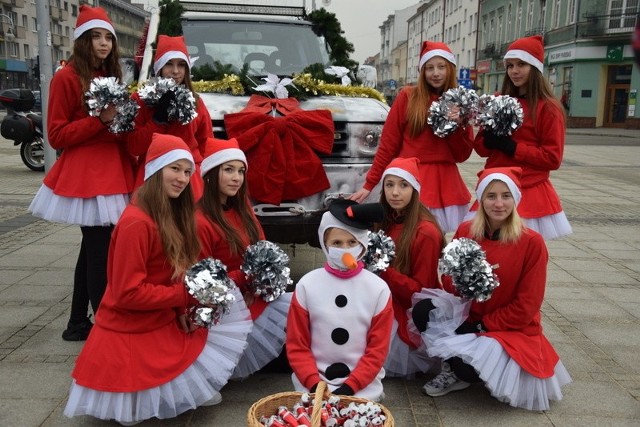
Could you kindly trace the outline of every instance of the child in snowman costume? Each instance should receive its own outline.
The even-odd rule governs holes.
[[[324,266],[308,273],[300,279],[295,290],[288,315],[286,348],[289,362],[293,370],[292,379],[296,391],[314,391],[319,381],[325,381],[333,394],[350,395],[377,401],[384,397],[382,382],[385,373],[383,365],[388,353],[393,317],[391,295],[387,284],[375,274],[365,269],[361,260],[365,254],[368,246],[368,228],[382,219],[382,207],[378,202],[360,205],[353,201],[338,199],[331,204],[328,212],[324,213],[318,230],[320,243],[327,260]]]

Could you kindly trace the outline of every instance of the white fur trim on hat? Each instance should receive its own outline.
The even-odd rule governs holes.
[[[195,164],[192,154],[188,151],[183,149],[174,149],[150,161],[145,164],[145,172],[144,179],[145,181],[149,178],[155,173],[164,167],[176,161],[184,159],[190,161],[193,168]]]
[[[222,164],[228,162],[235,160],[242,161],[248,170],[248,167],[246,157],[243,151],[237,148],[227,148],[219,151],[205,158],[201,163],[201,176],[204,176],[209,171],[217,166]]]
[[[184,52],[178,51],[168,51],[159,58],[154,62],[154,74],[158,75],[163,66],[167,64],[171,59],[183,59],[187,64],[190,70],[191,66],[191,62],[189,57],[184,54]]]
[[[504,57],[503,61],[506,68],[506,59],[519,59],[533,66],[538,69],[543,74],[543,63],[538,59],[525,50],[512,49],[512,50],[507,51]]]
[[[323,214],[318,230],[319,241],[322,249],[325,255],[328,255],[328,250],[324,243],[326,231],[330,228],[338,228],[348,232],[354,236],[362,246],[366,250],[369,244],[368,230],[355,228],[347,225],[337,219],[332,213],[328,211]],[[358,259],[358,260],[362,259],[366,253],[365,250]]]
[[[385,176],[390,175],[398,176],[406,181],[416,190],[420,192],[421,187],[416,177],[411,174],[407,171],[403,169],[395,167],[392,167],[385,170],[382,177],[383,181]]]
[[[421,57],[419,63],[419,70],[421,70],[423,65],[432,58],[436,56],[440,56],[447,60],[455,66],[457,65],[454,54],[443,49],[433,49],[428,51],[423,55]]]
[[[476,189],[476,197],[478,201],[482,201],[482,196],[484,192],[488,186],[492,181],[497,180],[502,182],[506,184],[514,198],[516,205],[518,205],[521,199],[521,191],[512,179],[512,178],[505,174],[501,173],[491,173],[482,179],[479,183]]]
[[[117,39],[116,33],[113,27],[109,22],[99,19],[90,20],[75,28],[74,33],[74,40],[79,38],[83,33],[89,30],[96,28],[106,29]]]

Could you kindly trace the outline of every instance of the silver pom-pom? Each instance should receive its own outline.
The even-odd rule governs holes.
[[[460,295],[465,298],[482,302],[490,299],[495,288],[499,286],[499,282],[497,277],[493,272],[494,267],[490,265],[486,259],[486,255],[479,244],[472,239],[466,238],[453,239],[443,250],[443,254],[439,261],[439,269],[441,273],[451,276],[453,284]]]
[[[392,238],[386,235],[382,229],[377,232],[368,231],[369,244],[365,255],[362,260],[366,269],[372,272],[379,273],[387,269],[395,257],[395,243]]]
[[[228,277],[225,264],[216,259],[208,258],[198,262],[188,269],[185,275],[184,282],[188,291],[200,304],[191,310],[191,319],[196,325],[208,327],[218,323],[223,315],[228,313],[231,305],[235,300],[234,295],[230,292],[235,286],[232,280]]]
[[[139,107],[130,97],[125,84],[119,83],[116,77],[97,77],[92,80],[90,84],[89,89],[85,94],[86,101],[89,111],[89,115],[96,117],[100,116],[101,112],[108,107],[109,104],[113,104],[116,109],[116,114],[108,129],[112,133],[118,133],[131,131],[134,127],[134,120]]]
[[[459,108],[460,123],[464,129],[468,123],[472,122],[476,112],[477,103],[479,98],[477,94],[474,90],[462,87],[447,89],[437,101],[432,103],[429,109],[429,115],[427,122],[432,128],[436,135],[443,138],[451,134],[457,130],[459,126],[458,121],[449,119],[448,116],[451,110],[454,106]]]
[[[505,136],[511,135],[513,132],[522,126],[524,119],[523,109],[520,103],[516,98],[506,95],[481,95],[478,102],[476,121],[477,125],[481,127],[489,130],[496,135]]]
[[[290,279],[289,257],[279,246],[272,242],[265,240],[261,240],[249,246],[245,252],[243,262],[240,268],[248,279],[248,284],[250,288],[256,296],[260,296],[265,301],[270,302],[275,300],[285,292],[288,286],[294,282]]]
[[[140,98],[146,105],[153,106],[157,104],[159,100],[166,92],[170,91],[174,92],[174,96],[167,110],[168,116],[168,121],[177,121],[184,125],[188,124],[197,117],[195,98],[192,92],[183,85],[178,85],[173,78],[153,77],[145,82],[143,86],[137,90]]]

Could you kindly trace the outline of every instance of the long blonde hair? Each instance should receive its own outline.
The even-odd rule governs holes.
[[[163,189],[163,168],[147,179],[137,191],[134,202],[153,219],[157,226],[166,256],[173,269],[173,279],[179,279],[188,268],[194,264],[198,259],[200,251],[200,246],[196,230],[194,201],[190,183],[177,198],[170,198]]]
[[[424,68],[426,64],[420,69],[417,86],[413,88],[409,94],[409,98],[406,115],[411,137],[414,137],[420,134],[424,129],[427,123],[429,109],[431,102],[431,98],[433,94],[439,95],[449,89],[457,87],[456,71],[456,67],[446,59],[445,61],[447,68],[447,79],[442,91],[438,91],[428,84],[425,75]]]
[[[415,238],[417,228],[419,222],[425,220],[433,223],[441,235],[440,250],[445,247],[445,236],[437,221],[431,212],[424,206],[420,200],[418,191],[414,189],[409,203],[405,208],[403,212],[404,216],[403,227],[399,240],[396,242],[395,258],[392,264],[395,269],[404,274],[411,274],[411,252],[410,254],[411,245]],[[386,199],[383,188],[381,193],[380,200],[385,213],[383,222],[375,228],[386,230],[394,223],[394,215],[395,211],[390,205]]]
[[[500,180],[496,179],[490,182],[485,189],[480,200],[478,202],[478,209],[471,223],[470,232],[471,236],[474,240],[479,241],[486,238],[487,233],[491,232],[490,228],[488,215],[484,209],[483,204],[487,194],[496,182],[504,182]],[[499,231],[498,240],[505,243],[509,243],[517,241],[521,236],[525,228],[525,226],[517,211],[517,206],[514,205],[512,212],[504,221]]]

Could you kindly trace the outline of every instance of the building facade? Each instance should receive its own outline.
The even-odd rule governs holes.
[[[38,58],[39,46],[36,1],[49,1],[52,60],[54,67],[71,56],[73,43],[73,33],[80,3],[98,4],[98,0],[91,2],[75,0],[0,0],[0,89],[13,88],[26,88],[39,90],[39,79]],[[132,4],[130,0],[100,0],[99,5],[107,10],[117,33],[121,57],[132,57],[138,43],[145,21],[149,15],[140,5]]]

